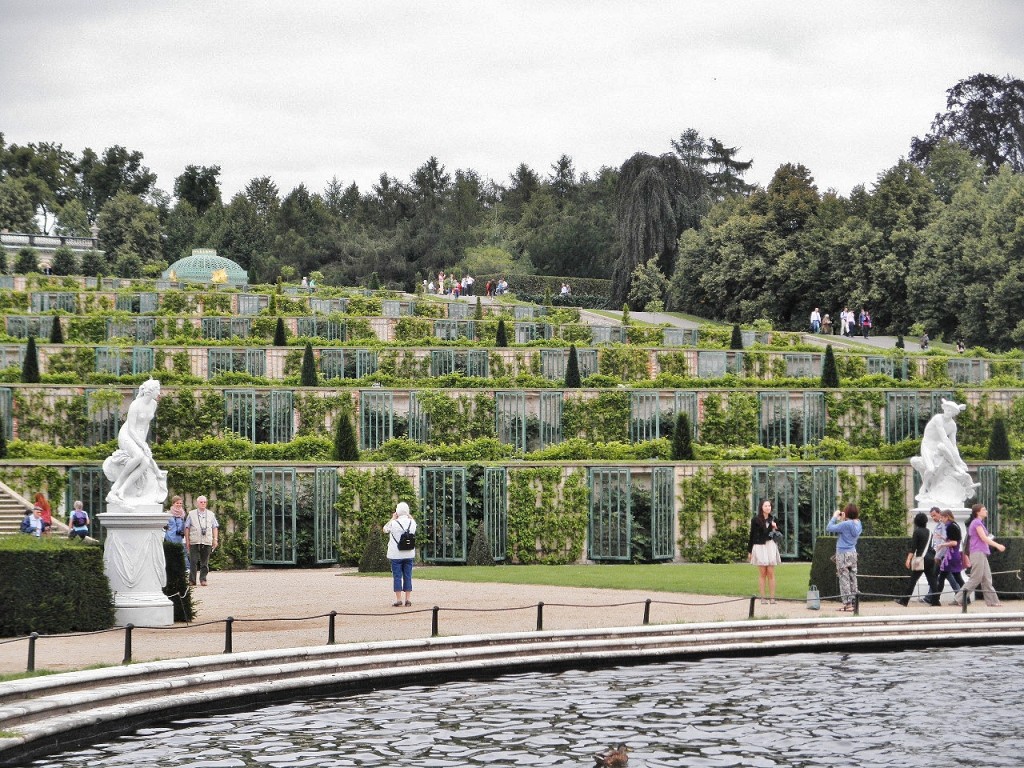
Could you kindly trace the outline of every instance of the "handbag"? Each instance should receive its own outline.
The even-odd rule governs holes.
[[[785,538],[783,533],[776,529],[769,532],[769,539],[775,542],[778,546],[782,544]]]
[[[807,599],[806,601],[807,609],[814,610],[820,610],[820,597],[818,588],[814,585],[811,584],[807,592]]]
[[[917,572],[924,571],[925,567],[924,561],[926,557],[914,555],[911,559],[911,571]]]

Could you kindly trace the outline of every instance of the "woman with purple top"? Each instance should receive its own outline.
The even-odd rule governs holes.
[[[970,594],[977,589],[981,589],[987,606],[995,607],[1001,604],[993,585],[991,569],[989,565],[988,558],[993,547],[1001,552],[1005,550],[1005,546],[999,543],[988,533],[985,523],[989,511],[983,504],[975,504],[972,508],[973,519],[969,525],[967,533],[971,572],[970,578],[954,599],[955,604],[960,605],[961,598],[969,601]]]
[[[857,557],[856,545],[863,528],[859,519],[859,509],[855,504],[849,503],[841,510],[837,510],[827,525],[827,532],[837,534],[836,554],[835,559],[842,603],[839,611],[854,611],[854,600],[858,590],[857,577]]]

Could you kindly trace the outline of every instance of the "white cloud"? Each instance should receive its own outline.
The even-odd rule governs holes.
[[[501,182],[522,161],[544,174],[561,153],[570,154],[580,171],[620,164],[636,151],[668,152],[670,139],[689,126],[742,148],[740,156],[756,160],[749,179],[766,184],[780,162],[801,162],[812,171],[821,189],[870,183],[907,151],[912,136],[922,134],[944,102],[945,88],[978,71],[1024,76],[1020,40],[1024,8],[1015,2],[769,2],[467,2],[127,2],[7,2],[0,34],[0,127],[9,142],[56,141],[77,152],[120,144],[140,150],[166,190],[187,164],[221,165],[225,198],[257,175],[270,175],[285,192],[300,183],[319,190],[333,175],[367,189],[383,171],[403,179],[432,154],[449,168],[470,167]]]

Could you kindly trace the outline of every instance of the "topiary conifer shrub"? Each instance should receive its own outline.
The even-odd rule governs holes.
[[[483,319],[483,312],[481,299],[480,295],[476,297],[476,302],[474,318],[479,321]]]
[[[581,379],[578,361],[578,354],[575,345],[571,344],[569,349],[568,358],[566,366],[564,388],[581,388]]]
[[[300,377],[300,385],[304,387],[314,387],[318,385],[319,379],[312,347],[311,343],[307,342],[304,347]]]
[[[491,547],[487,533],[484,525],[480,524],[475,531],[470,548],[467,554],[467,565],[474,566],[495,566],[496,564],[491,552]]]
[[[287,346],[287,336],[284,324],[284,321],[282,317],[278,317],[276,323],[273,341],[273,346]]]
[[[64,337],[59,316],[54,316],[53,319],[49,340],[51,344],[64,344]]]
[[[342,412],[337,415],[336,422],[334,446],[332,459],[339,462],[358,461],[360,457],[355,434],[352,423],[347,413]]]
[[[1011,448],[1008,437],[1005,419],[1002,417],[997,417],[993,419],[987,456],[988,460],[996,460],[1003,461],[1011,459]]]
[[[743,348],[742,332],[739,325],[735,324],[732,329],[729,347],[732,350],[742,350]]]
[[[675,461],[691,461],[695,458],[692,443],[691,425],[688,413],[681,412],[677,414],[672,437],[671,458]]]
[[[823,365],[821,379],[821,387],[831,389],[839,388],[840,384],[837,365],[832,345],[827,345]]]
[[[372,525],[368,527],[365,547],[357,568],[360,573],[373,573],[390,572],[391,568],[387,555],[387,535],[378,527]]]
[[[501,348],[503,348],[508,346],[507,334],[503,318],[498,321],[495,346]]]
[[[39,367],[38,354],[36,346],[35,337],[31,336],[28,338],[21,376],[21,383],[39,383],[41,380]]]

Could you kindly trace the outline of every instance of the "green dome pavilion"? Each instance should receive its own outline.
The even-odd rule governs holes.
[[[248,276],[246,270],[232,260],[218,256],[215,249],[194,248],[191,256],[180,259],[169,266],[162,274],[163,278],[173,281],[224,284],[234,286],[240,286],[248,284]]]

